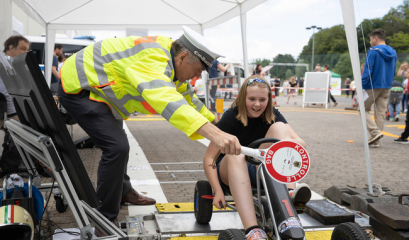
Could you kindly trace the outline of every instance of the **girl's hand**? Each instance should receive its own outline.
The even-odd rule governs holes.
[[[224,195],[223,191],[219,191],[221,192],[216,192],[213,200],[213,204],[217,209],[221,210],[223,208],[220,205],[221,202],[224,208],[225,211],[226,209],[226,204]]]

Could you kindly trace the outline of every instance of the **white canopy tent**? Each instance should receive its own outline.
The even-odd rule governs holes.
[[[46,69],[50,69],[55,39],[56,30],[114,30],[130,28],[141,28],[151,30],[180,30],[183,24],[203,34],[203,30],[220,24],[235,17],[240,15],[241,23],[244,65],[246,76],[248,75],[248,65],[246,35],[246,12],[267,0],[145,0],[123,0],[117,1],[103,0],[12,0],[32,18],[41,24],[46,28],[47,39],[46,54]],[[340,0],[353,71],[356,84],[360,111],[364,113],[363,91],[359,66],[359,58],[354,6],[353,0]],[[6,33],[11,32],[11,0],[0,1],[0,22],[5,24],[0,24],[0,33]],[[365,154],[367,165],[369,192],[373,194],[371,170],[365,115],[361,113],[361,119],[363,130]],[[52,71],[45,71],[49,83]]]
[[[243,56],[246,72],[248,67],[246,35],[246,12],[267,0],[148,0],[122,0],[118,1],[102,0],[13,0],[19,7],[31,17],[46,28],[46,47],[45,68],[50,70],[52,62],[53,46],[54,48],[56,30],[124,30],[127,28],[138,28],[152,30],[181,30],[181,26],[185,25],[197,31],[203,35],[204,29],[218,25],[240,15],[241,21],[242,38],[243,48]],[[45,70],[46,78],[49,83],[51,76],[51,71]]]

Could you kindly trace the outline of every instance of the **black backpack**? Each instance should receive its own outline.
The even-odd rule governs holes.
[[[24,172],[28,172],[20,154],[11,136],[10,132],[6,129],[4,129],[5,135],[4,137],[3,150],[2,154],[0,158],[0,178],[4,177],[7,174],[11,173]],[[36,169],[40,175],[47,177],[51,177],[52,176],[48,170],[40,164],[38,160],[31,156]]]
[[[4,129],[5,133],[3,147],[3,151],[0,160],[0,177],[2,177],[7,174],[15,172],[19,172],[19,167],[22,160],[17,148],[14,143],[8,130]]]

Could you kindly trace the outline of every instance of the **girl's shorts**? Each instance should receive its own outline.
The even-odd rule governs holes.
[[[224,192],[226,193],[226,192],[231,195],[230,188],[221,180],[220,173],[220,165],[225,155],[220,155],[218,159],[216,161],[217,171],[219,182]],[[250,179],[251,185],[252,187],[256,188],[257,184],[256,177],[256,172],[257,170],[256,166],[252,164],[247,162],[247,167]],[[261,187],[262,189],[262,186]]]

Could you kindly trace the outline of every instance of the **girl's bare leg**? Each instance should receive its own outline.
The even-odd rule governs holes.
[[[242,223],[245,229],[254,226],[258,225],[257,222],[253,203],[253,199],[249,174],[248,172],[247,163],[243,155],[226,155],[223,159],[220,165],[220,175],[221,179],[225,184],[229,186],[237,208],[237,210],[242,221]]]

